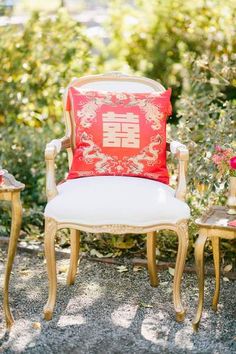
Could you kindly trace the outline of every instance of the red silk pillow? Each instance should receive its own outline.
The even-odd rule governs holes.
[[[170,89],[160,93],[127,93],[84,91],[74,87],[70,87],[68,93],[67,110],[72,112],[75,122],[76,146],[74,152],[72,165],[67,179],[72,179],[85,176],[111,175],[122,176],[133,176],[153,179],[168,184],[169,180],[168,173],[166,166],[166,119],[171,113],[171,105],[170,101],[171,91]]]

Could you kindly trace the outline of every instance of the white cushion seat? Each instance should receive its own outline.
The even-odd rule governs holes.
[[[44,215],[62,223],[73,223],[87,225],[102,225],[115,224],[135,226],[149,226],[164,223],[175,223],[182,219],[188,219],[190,216],[190,210],[187,204],[175,198],[173,189],[167,185],[156,181],[142,178],[132,177],[106,176],[100,176],[96,177],[86,177],[69,180],[58,186],[58,195],[48,202]]]

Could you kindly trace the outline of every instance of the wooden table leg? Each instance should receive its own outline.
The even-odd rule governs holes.
[[[12,192],[12,199],[11,197],[12,205],[12,218],[10,238],[9,242],[8,251],[4,281],[4,298],[3,305],[5,316],[7,328],[9,329],[14,322],[14,319],[11,312],[9,305],[9,286],[10,276],[14,259],[15,254],[16,252],[17,242],[20,230],[22,218],[22,208],[20,198],[20,192]]]
[[[198,330],[199,324],[201,319],[204,300],[204,248],[207,238],[207,236],[200,234],[195,244],[195,256],[196,270],[198,278],[199,294],[197,311],[194,319],[192,323],[193,327],[194,330]]]
[[[212,237],[211,241],[212,243],[213,254],[215,273],[215,290],[213,299],[212,304],[212,309],[215,311],[217,311],[217,307],[219,298],[220,288],[220,249],[219,244],[220,246],[220,241],[219,237]]]

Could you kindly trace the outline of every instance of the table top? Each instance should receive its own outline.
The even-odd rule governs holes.
[[[1,174],[0,189],[0,193],[3,192],[9,192],[20,191],[24,189],[25,187],[26,186],[22,183],[16,180],[13,175],[12,175],[6,170],[1,170]]]
[[[212,206],[203,216],[195,221],[198,226],[214,229],[218,229],[231,230],[235,232],[236,232],[236,227],[232,226],[228,226],[227,223],[230,221],[236,220],[236,215],[231,215],[227,214],[227,212],[228,208],[224,206]]]

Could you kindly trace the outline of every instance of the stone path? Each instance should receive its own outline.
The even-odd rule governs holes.
[[[173,278],[168,271],[162,271],[160,275],[160,284],[158,288],[151,288],[148,282],[148,278],[146,269],[135,271],[129,266],[126,272],[119,272],[117,266],[82,260],[75,285],[69,288],[65,284],[68,260],[58,260],[59,282],[57,304],[53,320],[49,322],[44,321],[42,317],[42,310],[47,298],[47,278],[43,258],[18,253],[13,271],[11,285],[11,304],[16,322],[9,334],[5,332],[4,323],[2,319],[2,310],[0,306],[0,352],[7,353],[79,353],[83,354],[156,353],[222,353],[227,354],[236,352],[236,336],[235,303],[236,281],[223,282],[221,292],[219,311],[216,315],[210,308],[211,298],[214,287],[214,279],[207,277],[206,282],[206,295],[205,308],[200,329],[197,334],[192,331],[191,321],[194,315],[197,297],[196,275],[184,275],[183,286],[183,299],[187,309],[186,321],[182,325],[175,322],[171,290]],[[3,280],[3,262],[0,261],[0,281],[1,287]],[[2,302],[2,289],[0,289],[0,305]]]

